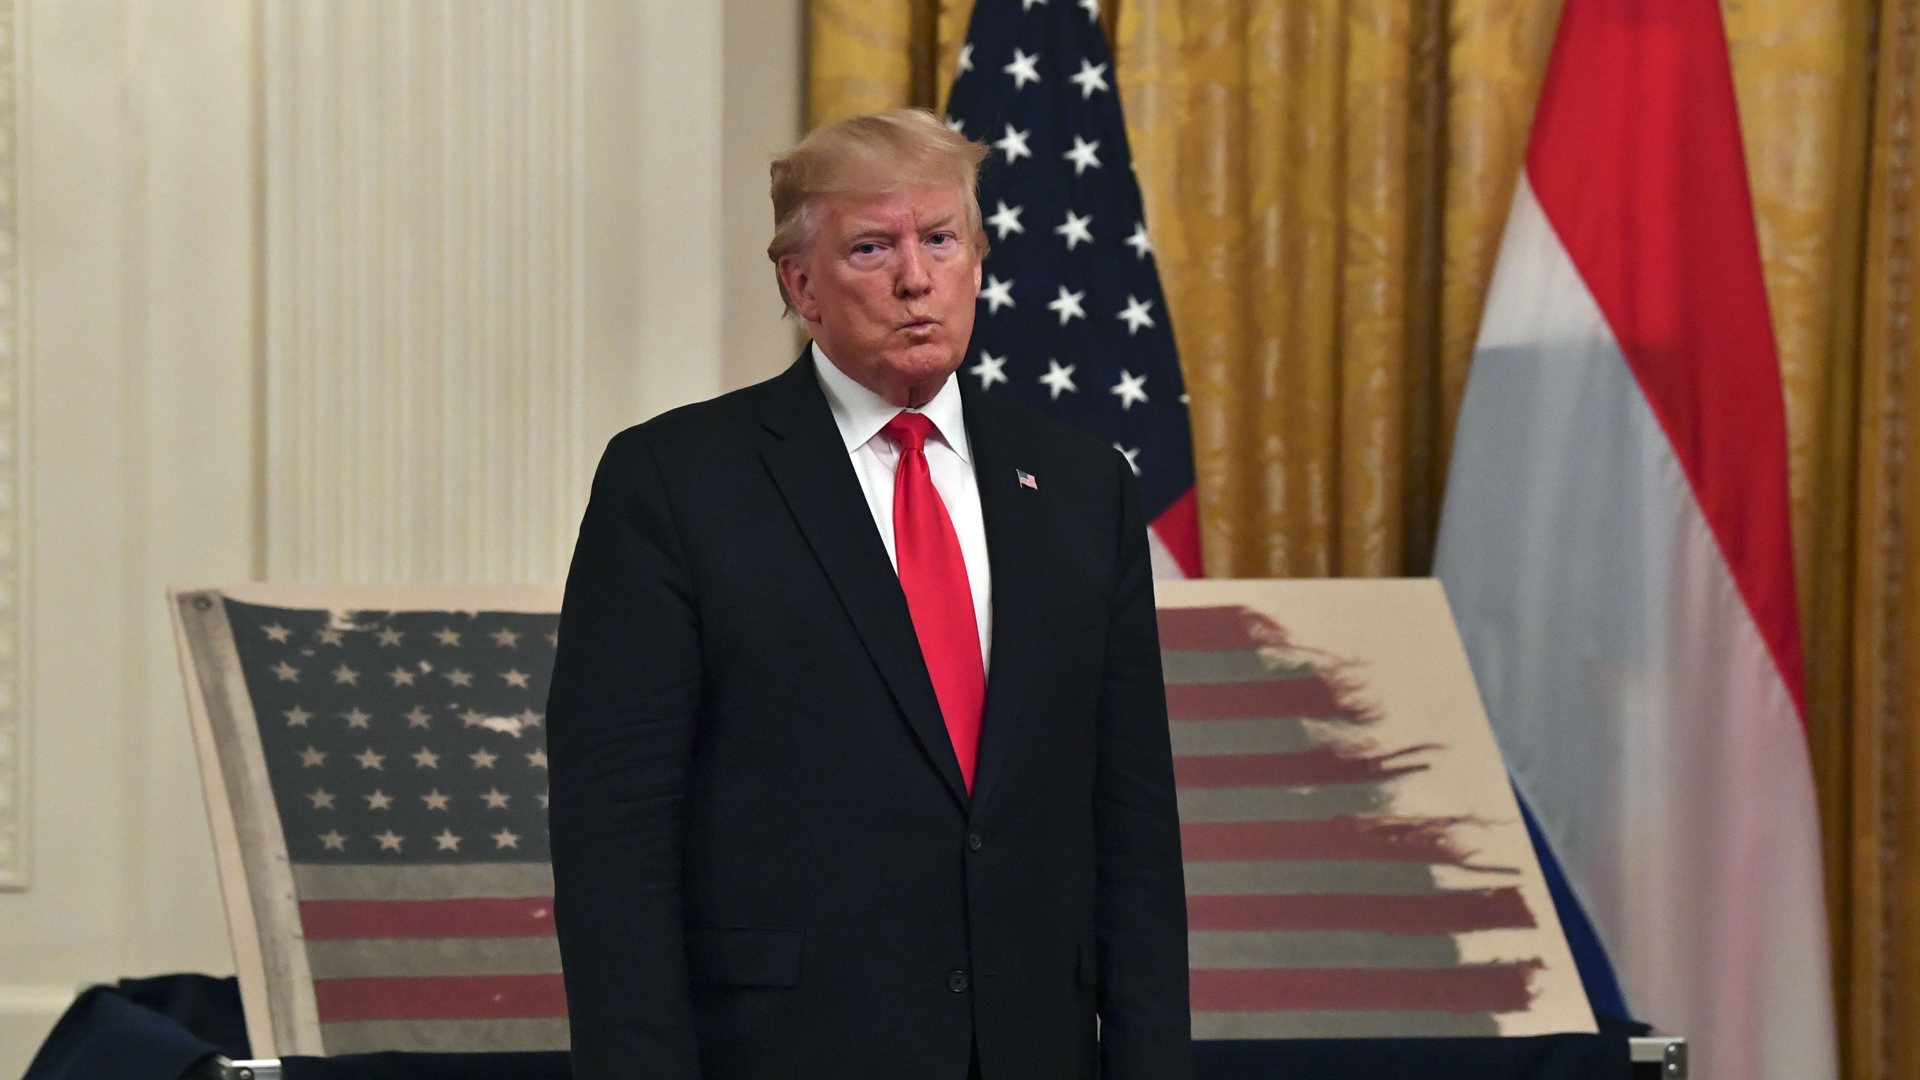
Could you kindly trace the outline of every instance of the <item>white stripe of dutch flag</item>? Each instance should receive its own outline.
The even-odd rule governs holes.
[[[1623,1004],[1638,1018],[1695,1041],[1695,1075],[1713,1080],[1832,1077],[1836,1074],[1816,803],[1803,721],[1804,689],[1791,557],[1784,411],[1721,17],[1714,0],[1567,0],[1498,261],[1461,414],[1436,559],[1512,776],[1579,908],[1561,914],[1574,937],[1591,925],[1583,972],[1597,1009]]]

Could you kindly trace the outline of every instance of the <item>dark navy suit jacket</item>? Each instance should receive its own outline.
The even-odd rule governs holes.
[[[1042,415],[962,386],[992,569],[993,642],[975,791],[965,789],[902,594],[812,365],[807,355],[775,380],[655,418],[614,438],[599,468],[568,580],[549,713],[556,910],[579,1080],[688,1080],[707,1078],[963,1080],[975,1059],[983,1079],[1185,1080],[1190,1070],[1185,911],[1177,813],[1143,512],[1130,470],[1115,451]]]

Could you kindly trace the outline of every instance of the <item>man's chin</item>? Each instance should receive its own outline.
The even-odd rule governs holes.
[[[964,352],[952,348],[946,341],[914,345],[892,353],[889,365],[894,371],[917,383],[943,379],[959,367],[964,357]]]

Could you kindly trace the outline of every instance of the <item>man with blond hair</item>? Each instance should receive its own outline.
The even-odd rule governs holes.
[[[959,382],[987,248],[974,183],[984,151],[920,110],[853,118],[815,131],[772,165],[773,258],[783,299],[814,339],[795,365],[771,381],[657,417],[614,438],[596,476],[567,585],[549,712],[556,909],[578,1079],[1184,1080],[1190,1072],[1185,913],[1178,823],[1143,512],[1129,466],[1111,447]]]

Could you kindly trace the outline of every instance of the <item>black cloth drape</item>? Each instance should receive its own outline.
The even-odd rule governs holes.
[[[237,1060],[250,1057],[238,987],[234,979],[181,973],[90,988],[77,999],[53,1030],[22,1080],[181,1080],[215,1053]],[[1522,1038],[1481,1038],[1195,1042],[1195,1080],[1274,1080],[1295,1077],[1366,1077],[1370,1080],[1628,1080],[1631,1074],[1625,1035],[1557,1035]],[[564,1052],[473,1054],[380,1053],[329,1058],[295,1057],[282,1060],[287,1080],[569,1080],[570,1072]]]

